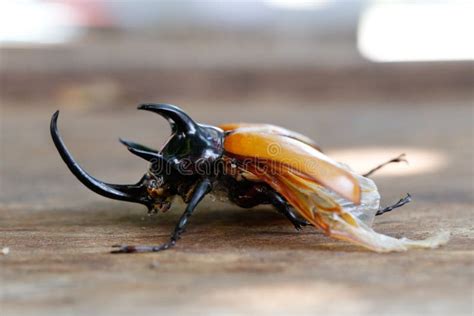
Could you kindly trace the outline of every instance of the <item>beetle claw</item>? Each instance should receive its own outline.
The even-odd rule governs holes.
[[[400,199],[399,201],[394,204],[384,208],[383,209],[379,209],[375,215],[378,216],[391,211],[394,209],[401,207],[406,204],[412,201],[412,197],[408,192],[405,197]]]
[[[162,251],[171,248],[175,246],[176,242],[175,240],[171,240],[167,242],[158,246],[134,246],[122,245],[116,244],[111,247],[114,248],[118,248],[111,251],[112,254],[127,253],[136,253],[157,252]]]
[[[118,248],[116,249],[111,251],[111,253],[115,254],[120,253],[132,253],[137,252],[136,249],[137,248],[133,246],[121,245],[115,244],[117,245],[113,245],[112,248]]]

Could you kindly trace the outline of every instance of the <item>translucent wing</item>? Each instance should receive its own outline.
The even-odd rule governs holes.
[[[239,130],[227,135],[224,144],[226,155],[236,161],[242,172],[252,175],[253,179],[265,182],[282,195],[295,209],[304,218],[315,226],[320,228],[329,236],[354,243],[378,252],[401,251],[416,247],[425,248],[433,248],[448,241],[449,234],[441,234],[435,237],[419,241],[415,241],[404,238],[398,239],[375,232],[370,226],[378,209],[380,197],[375,182],[354,173],[343,165],[339,164],[308,145],[288,137],[270,133],[252,133],[250,130]]]

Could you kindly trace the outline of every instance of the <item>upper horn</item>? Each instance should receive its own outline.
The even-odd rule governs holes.
[[[151,111],[156,113],[162,116],[171,122],[170,123],[174,132],[189,134],[193,134],[198,131],[199,127],[187,114],[178,107],[168,104],[143,104],[137,107],[139,108],[137,109]]]

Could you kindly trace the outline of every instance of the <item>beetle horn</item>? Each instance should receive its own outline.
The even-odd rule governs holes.
[[[141,181],[134,185],[125,185],[109,184],[98,180],[90,175],[84,170],[79,165],[74,159],[66,147],[59,134],[57,126],[57,122],[59,111],[56,111],[53,115],[51,121],[50,130],[53,141],[60,155],[70,170],[84,185],[93,191],[103,196],[114,199],[144,204],[148,206],[149,202],[143,194],[144,190]]]
[[[166,118],[170,122],[173,132],[183,133],[188,134],[194,134],[199,128],[197,124],[185,113],[179,108],[173,105],[167,104],[143,104],[139,106],[138,105],[138,109],[143,110],[154,112]]]
[[[152,163],[151,170],[159,174],[166,172],[167,174],[173,165],[174,164],[169,162],[157,151],[140,144],[139,144],[119,138],[119,141],[124,145],[125,145],[130,152]]]
[[[119,138],[119,141],[124,145],[125,145],[130,152],[148,161],[163,159],[163,158],[159,152],[153,149],[147,147],[143,145],[129,141]]]

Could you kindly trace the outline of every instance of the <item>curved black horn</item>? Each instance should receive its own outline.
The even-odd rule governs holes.
[[[195,133],[199,128],[197,124],[184,112],[179,108],[173,105],[167,104],[143,104],[137,107],[139,108],[137,109],[151,111],[157,113],[165,118],[170,121],[174,133],[175,132],[179,132],[191,134]]]
[[[173,163],[169,162],[157,151],[140,144],[129,141],[124,140],[119,137],[119,141],[124,145],[125,145],[130,152],[152,163],[151,169],[155,174],[160,174],[164,172],[168,172],[169,169],[173,167]]]
[[[143,145],[129,141],[119,138],[119,141],[124,145],[125,145],[130,152],[148,161],[163,159],[163,158],[159,152],[153,149],[147,147]]]
[[[103,196],[114,199],[144,204],[148,206],[148,202],[144,196],[140,196],[143,188],[140,182],[134,185],[121,185],[105,183],[96,179],[83,170],[76,161],[75,161],[63,142],[59,134],[57,126],[57,122],[59,111],[56,111],[53,115],[51,121],[50,130],[53,141],[61,157],[71,171],[84,185],[93,191]]]

